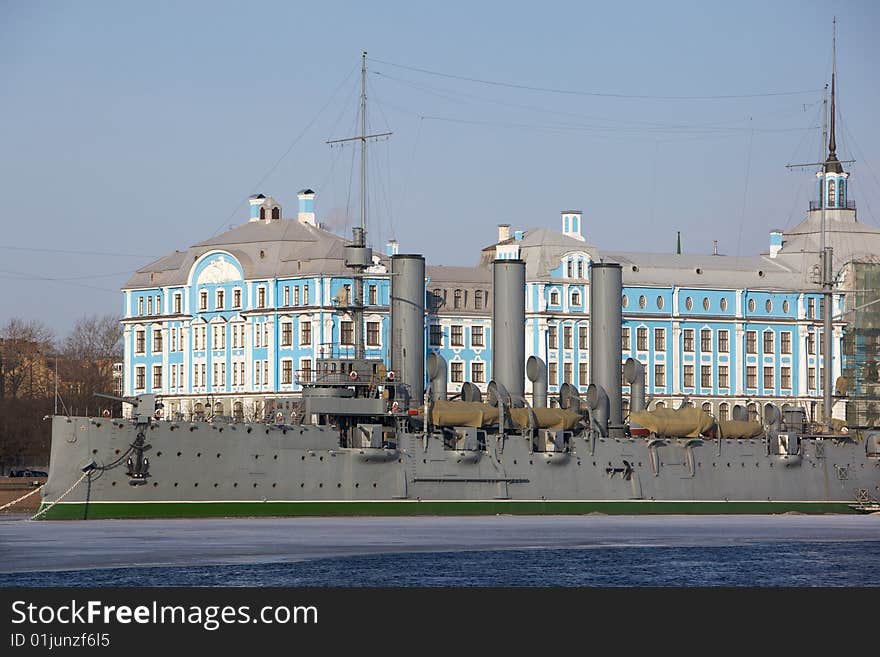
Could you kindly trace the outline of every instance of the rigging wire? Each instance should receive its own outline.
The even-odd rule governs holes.
[[[750,176],[750,170],[752,149],[754,133],[750,133],[747,152],[745,180],[742,206],[736,252],[737,258],[741,255],[740,251],[747,204],[747,198]]]
[[[559,94],[641,100],[670,100],[674,101],[703,100],[719,100],[749,98],[802,95],[822,91],[813,89],[809,90],[769,92],[742,94],[695,96],[675,96],[639,95],[541,87],[476,78],[440,72],[368,57],[368,60],[382,64],[435,76],[492,86]]]

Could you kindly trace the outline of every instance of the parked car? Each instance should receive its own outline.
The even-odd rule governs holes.
[[[42,471],[38,470],[31,470],[26,469],[22,470],[11,470],[8,477],[46,477],[48,476],[47,472]]]

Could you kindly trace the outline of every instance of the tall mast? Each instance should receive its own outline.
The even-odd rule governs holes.
[[[361,111],[361,227],[362,235],[365,239],[366,229],[366,150],[367,146],[366,129],[366,51],[362,51],[362,72]]]

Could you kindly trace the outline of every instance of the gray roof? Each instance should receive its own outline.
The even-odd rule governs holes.
[[[192,264],[202,255],[213,250],[223,250],[238,258],[247,279],[255,279],[316,274],[339,274],[350,275],[351,271],[344,265],[344,247],[347,242],[343,237],[314,226],[294,220],[283,219],[267,222],[261,221],[245,223],[219,235],[193,245],[185,252],[177,251],[138,269],[123,287],[136,288],[186,284]],[[384,262],[387,258],[377,251],[373,252]]]
[[[445,266],[427,266],[427,276],[430,281],[429,285],[438,284],[491,284],[492,280],[492,270],[482,267]]]
[[[480,265],[484,267],[490,267],[495,257],[495,250],[498,245],[519,244],[520,248],[520,258],[526,262],[526,279],[536,279],[549,277],[551,270],[559,266],[561,257],[567,253],[575,251],[585,252],[593,259],[599,259],[599,253],[596,247],[585,242],[566,235],[558,231],[545,227],[524,231],[522,238],[518,240],[513,238],[496,243],[483,248]]]

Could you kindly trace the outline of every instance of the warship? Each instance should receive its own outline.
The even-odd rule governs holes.
[[[647,410],[644,366],[632,357],[621,368],[622,265],[613,261],[594,261],[589,264],[590,384],[585,394],[565,383],[553,400],[547,398],[547,364],[535,356],[525,359],[525,261],[499,258],[492,263],[492,376],[485,393],[469,382],[450,399],[444,358],[426,351],[426,274],[423,255],[397,254],[390,257],[390,362],[364,357],[364,274],[374,260],[367,242],[364,197],[366,153],[365,95],[362,91],[361,159],[362,218],[345,250],[345,264],[351,271],[353,291],[346,303],[354,323],[354,355],[317,358],[314,369],[297,374],[303,393],[292,401],[294,413],[273,413],[262,421],[184,420],[164,414],[162,399],[148,394],[120,399],[131,407],[130,418],[53,416],[49,474],[37,517],[55,519],[241,516],[494,514],[851,513],[880,510],[880,431],[837,433],[816,430],[801,407],[766,404],[757,423],[743,406],[735,406],[730,421],[692,407]],[[628,413],[624,417],[623,386],[629,386]],[[531,382],[531,396],[525,394],[525,378]]]

